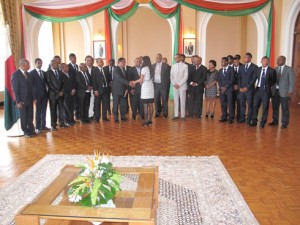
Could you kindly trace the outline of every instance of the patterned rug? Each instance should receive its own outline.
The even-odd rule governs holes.
[[[171,157],[119,156],[110,158],[114,166],[121,167],[159,166],[159,207],[157,213],[157,225],[219,225],[223,224],[234,225],[254,225],[259,224],[245,202],[220,160],[217,156],[205,157]],[[0,219],[1,225],[10,225],[14,224],[14,218],[20,209],[33,200],[47,185],[53,181],[63,167],[68,164],[74,164],[86,162],[86,155],[47,155],[28,170],[18,177],[16,181],[10,185],[0,190]],[[130,182],[136,182],[133,178]]]

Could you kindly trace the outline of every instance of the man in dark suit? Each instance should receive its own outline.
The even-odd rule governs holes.
[[[129,90],[130,102],[132,113],[132,118],[135,120],[138,113],[140,114],[141,118],[143,118],[144,117],[143,112],[143,105],[141,102],[141,87],[140,83],[137,83],[135,87],[129,87]],[[140,57],[137,57],[134,61],[135,66],[131,67],[128,74],[128,81],[133,81],[138,80],[140,79],[142,60],[141,62]]]
[[[58,65],[57,61],[53,60],[51,60],[50,65],[51,65],[51,69],[47,71],[46,76],[47,83],[49,88],[49,100],[50,104],[51,122],[51,130],[56,132],[57,128],[57,109],[59,112],[59,125],[61,128],[65,128],[64,119],[65,115],[64,114],[64,102],[63,83],[63,79],[61,73],[58,69]]]
[[[222,122],[226,122],[229,117],[229,123],[233,123],[234,118],[233,105],[233,100],[232,102],[233,96],[233,90],[234,76],[234,72],[233,68],[228,65],[228,59],[227,57],[223,57],[221,61],[221,66],[223,67],[219,70],[218,77],[218,83],[220,90],[220,98],[222,113],[221,119],[218,121]],[[229,108],[229,112],[228,114],[228,110]]]
[[[46,127],[46,115],[48,100],[48,89],[46,81],[46,73],[41,69],[43,61],[39,58],[35,58],[35,66],[36,68],[30,72],[30,75],[32,79],[32,83],[34,100],[36,101],[36,113],[35,111],[36,133],[38,134],[42,132],[42,130],[50,130],[50,129]]]
[[[104,63],[103,59],[97,57],[96,62],[98,66],[93,68],[92,69],[91,75],[93,87],[94,95],[95,96],[94,105],[95,112],[94,113],[95,121],[98,123],[101,117],[100,111],[102,110],[102,120],[105,121],[109,121],[107,117],[107,109],[109,105],[108,101],[110,93],[109,89],[109,85],[108,74],[109,73],[108,68],[104,69]]]
[[[160,53],[156,55],[156,62],[153,66],[155,74],[154,77],[154,86],[155,108],[156,112],[154,116],[159,117],[162,111],[163,116],[166,117],[168,116],[168,91],[170,88],[170,67],[166,64],[162,62],[162,53],[161,55]]]
[[[34,130],[33,119],[33,97],[32,84],[32,80],[30,76],[27,71],[29,70],[30,66],[29,61],[25,59],[21,59],[19,62],[19,69],[12,74],[12,84],[14,95],[15,95],[16,105],[19,110],[21,123],[21,128],[24,133],[25,137],[29,138],[35,136],[36,134]]]
[[[254,109],[252,119],[250,126],[256,126],[257,122],[258,112],[261,105],[262,103],[263,111],[262,117],[260,123],[260,128],[264,128],[265,124],[267,121],[269,107],[269,103],[271,95],[271,88],[276,82],[276,72],[273,68],[269,67],[269,58],[266,56],[264,56],[261,61],[263,67],[259,67],[256,71],[255,75],[258,82],[255,92],[254,99]]]
[[[90,122],[89,117],[89,110],[90,102],[92,87],[91,77],[88,71],[87,67],[84,63],[80,63],[78,73],[76,74],[77,92],[79,100],[80,106],[80,118],[82,123],[88,123]]]
[[[95,61],[93,57],[89,55],[88,54],[85,58],[85,64],[87,67],[87,71],[91,76],[92,70],[94,67],[95,69],[94,62]],[[95,118],[94,116],[95,112],[95,108],[94,104],[95,98],[93,91],[91,91],[90,105],[89,108],[89,119],[93,119]]]
[[[277,65],[278,65],[275,69],[277,72],[277,80],[276,84],[272,86],[272,99],[273,119],[271,123],[268,124],[271,126],[278,125],[279,119],[279,108],[281,104],[282,113],[282,117],[281,120],[282,124],[282,128],[287,128],[287,127],[289,123],[289,103],[293,93],[295,82],[295,74],[293,68],[289,66],[285,65],[286,60],[286,56],[279,56],[277,60]]]
[[[250,124],[252,118],[253,110],[253,101],[256,77],[256,71],[258,67],[253,63],[251,62],[252,58],[252,54],[248,52],[248,53],[245,54],[245,58],[244,65],[240,67],[240,72],[238,80],[239,91],[238,100],[239,98],[240,108],[240,118],[238,122],[242,123],[246,122],[246,101],[247,103],[247,109],[248,107],[247,116],[247,124]]]
[[[72,125],[71,126],[75,124],[74,115],[74,97],[76,93],[75,82],[75,78],[73,73],[72,75],[69,71],[70,66],[64,63],[61,64],[62,68],[63,87],[64,97],[65,117],[67,127],[68,126]]]
[[[118,66],[114,68],[113,75],[112,89],[113,97],[113,107],[114,119],[117,124],[119,121],[119,107],[120,105],[121,120],[123,121],[127,121],[127,119],[125,115],[126,113],[126,99],[128,91],[128,86],[134,87],[135,86],[133,81],[129,82],[126,77],[125,71],[124,70],[126,63],[126,62],[125,58],[119,58],[118,61]]]
[[[239,97],[238,99],[239,93],[238,80],[241,75],[241,69],[242,65],[239,61],[239,59],[238,57],[234,57],[233,60],[234,77],[233,90],[233,97],[234,117],[235,115],[238,122],[240,119],[240,108]]]
[[[129,94],[127,91],[127,96],[124,98],[126,98],[125,100],[125,104],[126,114],[130,113],[129,112]],[[131,70],[131,66],[129,66],[126,64],[124,68],[124,72],[125,72],[126,79],[128,79],[130,68]]]
[[[77,63],[76,65],[77,59],[77,58],[75,54],[74,53],[70,53],[69,56],[70,63],[68,65],[69,69],[68,74],[69,74],[71,78],[72,76],[75,81],[76,79],[76,75],[79,69]],[[79,102],[78,97],[76,93],[73,97],[74,98],[73,103],[74,101],[74,107],[75,113],[74,113],[77,119],[81,118],[80,117],[80,115]],[[76,87],[76,81],[75,83],[75,89]]]
[[[103,68],[108,70],[108,74],[109,88],[110,90],[108,110],[108,114],[111,115],[111,98],[112,88],[113,72],[115,68],[115,61],[114,59],[110,59],[108,65]]]
[[[204,83],[206,79],[207,75],[207,68],[201,64],[202,62],[202,58],[198,56],[196,56],[195,58],[194,56],[194,61],[195,65],[191,66],[191,67],[188,80],[188,97],[189,95],[188,101],[189,113],[189,117],[193,116],[195,111],[197,117],[200,118],[202,117],[203,99],[204,87]]]

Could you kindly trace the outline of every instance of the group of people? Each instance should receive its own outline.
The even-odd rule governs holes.
[[[260,67],[251,62],[252,58],[251,53],[245,53],[244,65],[240,63],[240,55],[223,57],[221,61],[221,68],[216,70],[217,63],[214,59],[209,61],[208,70],[202,63],[202,58],[196,55],[192,56],[192,64],[186,63],[184,54],[176,54],[174,58],[175,62],[172,66],[167,64],[167,59],[160,54],[156,55],[154,64],[152,64],[149,56],[136,57],[132,67],[127,65],[125,58],[119,58],[115,66],[115,59],[110,59],[106,67],[102,58],[96,58],[96,66],[92,56],[86,56],[85,63],[76,64],[77,58],[72,52],[69,56],[70,64],[62,63],[60,56],[55,56],[51,61],[47,72],[42,70],[43,61],[39,57],[35,61],[35,68],[29,72],[30,64],[28,60],[22,58],[19,62],[19,68],[12,76],[12,84],[17,106],[20,113],[21,127],[26,137],[32,137],[46,130],[56,131],[58,126],[62,128],[74,125],[78,119],[83,123],[104,121],[109,121],[108,115],[112,114],[116,123],[120,121],[127,121],[126,115],[131,107],[133,121],[139,115],[144,121],[143,126],[151,126],[153,117],[163,116],[168,117],[168,104],[170,87],[172,88],[174,99],[174,115],[173,120],[179,119],[179,113],[182,120],[186,117],[202,117],[203,99],[204,93],[206,101],[206,117],[214,118],[217,94],[219,94],[222,112],[220,122],[228,121],[232,124],[235,118],[240,124],[246,122],[251,126],[256,126],[259,108],[262,103],[263,112],[259,127],[264,128],[267,120],[270,98],[272,98],[273,120],[269,125],[277,125],[279,121],[279,107],[282,106],[282,128],[286,128],[289,123],[289,97],[293,94],[294,80],[294,73],[292,68],[285,64],[285,56],[279,56],[277,62],[278,67],[274,69],[269,66],[269,58],[265,56],[261,59],[262,66]],[[51,122],[51,128],[46,127],[46,114],[48,102],[50,106]],[[33,123],[33,104],[35,104],[35,127]],[[92,105],[93,109],[93,116],[89,117],[89,110]],[[113,99],[112,111],[110,103],[111,95]],[[90,104],[91,100],[94,104]]]

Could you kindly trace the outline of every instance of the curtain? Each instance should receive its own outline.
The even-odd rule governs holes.
[[[19,15],[20,9],[19,1],[9,1],[1,0],[0,2],[2,7],[3,15],[5,24],[7,24],[9,28],[9,40],[11,50],[15,60],[15,64],[16,66],[19,60],[22,56],[22,50],[21,45],[22,47],[21,34],[21,30],[20,19]]]

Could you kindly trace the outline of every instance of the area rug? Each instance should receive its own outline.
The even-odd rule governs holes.
[[[111,160],[116,167],[126,167],[159,166],[159,207],[157,213],[157,225],[219,225],[223,224],[232,225],[252,225],[259,224],[245,202],[242,196],[233,182],[225,168],[217,156],[203,157],[175,157],[129,156],[112,156]],[[29,203],[48,185],[57,177],[63,167],[68,164],[74,164],[86,162],[87,155],[47,155],[28,170],[18,177],[16,181],[10,185],[0,190],[0,225],[13,225],[15,216],[22,207]]]

